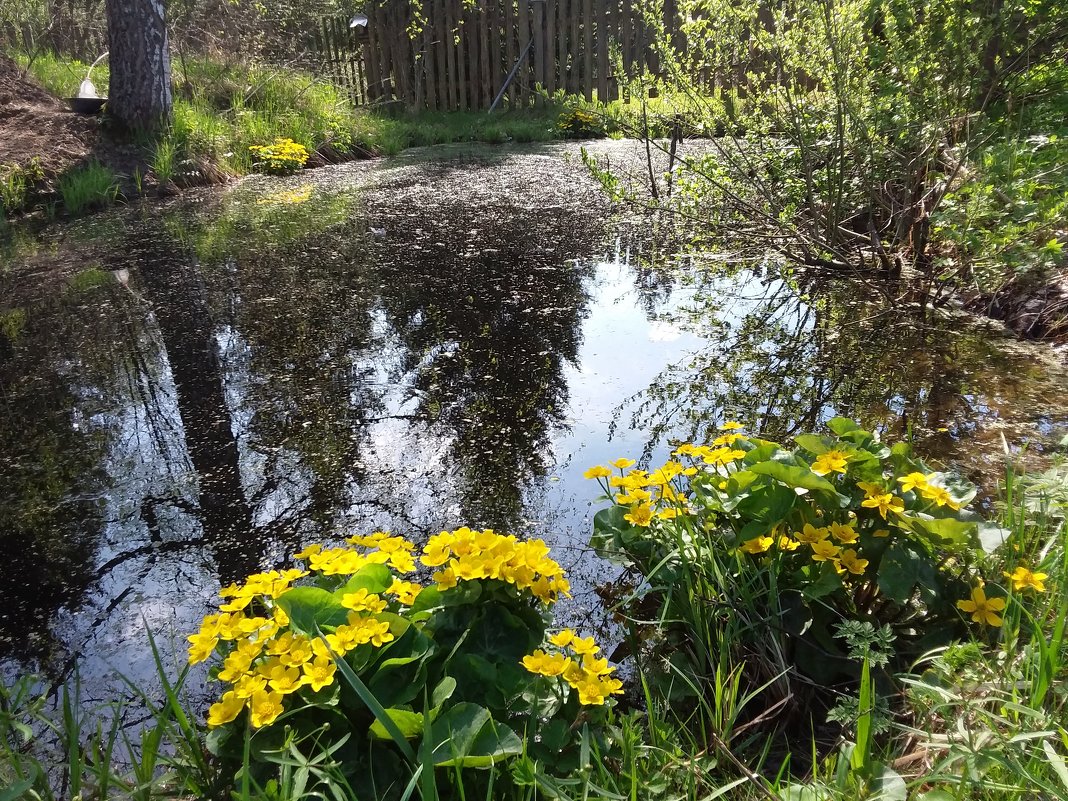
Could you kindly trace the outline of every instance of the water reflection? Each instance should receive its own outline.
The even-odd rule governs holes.
[[[1042,450],[1044,433],[1068,421],[1068,405],[1059,389],[1068,381],[1068,372],[1040,348],[1021,347],[990,326],[962,315],[932,318],[918,308],[889,304],[861,285],[817,275],[787,275],[770,264],[744,268],[727,264],[686,271],[675,292],[676,302],[662,305],[656,317],[665,325],[698,333],[705,343],[684,362],[667,366],[649,388],[619,407],[630,428],[648,431],[647,449],[668,439],[707,440],[724,419],[740,419],[773,439],[786,440],[799,432],[817,429],[833,415],[852,417],[892,438],[911,437],[927,456],[970,470],[977,479],[1002,462],[1001,434],[1015,444],[1030,439],[1032,449]]]
[[[0,541],[0,657],[12,671],[40,664],[61,674],[80,653],[82,678],[104,696],[112,667],[141,680],[152,673],[145,645],[145,623],[169,645],[192,626],[221,584],[278,561],[300,544],[364,528],[391,528],[418,538],[438,528],[468,523],[549,538],[577,573],[574,613],[589,625],[594,582],[608,575],[584,550],[593,491],[580,475],[586,466],[625,454],[661,457],[671,437],[701,437],[724,417],[738,417],[780,438],[841,413],[898,433],[910,427],[934,453],[970,466],[1003,429],[1014,439],[1049,433],[1068,418],[1054,397],[1068,379],[1036,355],[953,323],[930,329],[877,305],[847,285],[714,260],[697,268],[676,258],[668,232],[609,219],[604,202],[578,166],[562,167],[559,151],[494,150],[324,170],[291,182],[253,181],[231,192],[184,199],[170,208],[131,210],[49,233],[0,274]]]

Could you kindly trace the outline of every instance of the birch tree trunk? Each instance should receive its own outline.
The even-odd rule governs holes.
[[[108,26],[110,77],[108,106],[109,114],[133,129],[153,129],[166,122],[170,117],[172,102],[170,58],[163,0],[105,0]]]

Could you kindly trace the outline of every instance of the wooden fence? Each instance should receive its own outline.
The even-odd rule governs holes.
[[[616,74],[611,52],[618,47],[624,73],[633,74],[647,67],[656,73],[658,66],[649,30],[630,0],[489,0],[470,7],[461,0],[423,0],[421,6],[408,0],[368,0],[364,12],[367,26],[350,27],[348,19],[323,19],[319,40],[321,60],[330,77],[347,88],[356,103],[397,101],[412,109],[460,110],[489,108],[514,65],[521,64],[502,101],[513,107],[537,103],[537,85],[551,93],[561,90],[591,99],[612,100],[620,98],[622,76]],[[677,17],[672,0],[665,2],[665,24],[669,37],[677,34]],[[413,6],[422,20],[413,17]]]

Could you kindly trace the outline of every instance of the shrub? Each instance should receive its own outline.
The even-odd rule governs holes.
[[[981,537],[991,543],[1004,533],[967,509],[975,488],[914,458],[905,442],[890,447],[849,420],[837,418],[829,422],[832,435],[801,434],[792,449],[746,434],[733,422],[709,445],[682,444],[667,463],[652,472],[634,469],[631,459],[589,469],[585,476],[599,480],[614,504],[596,513],[593,545],[603,554],[630,567],[638,577],[637,599],[629,605],[632,636],[643,643],[643,662],[665,699],[713,693],[711,678],[743,663],[751,690],[759,689],[770,707],[778,703],[807,717],[833,706],[839,691],[855,687],[864,664],[901,670],[929,649],[947,644],[971,630],[980,635],[1000,626],[1009,599],[1020,599],[1020,589],[1042,579],[1026,565],[1011,565],[1011,591],[1001,585],[1002,572],[985,566]],[[660,621],[658,630],[634,622],[639,619]],[[885,686],[890,673],[875,677]]]
[[[561,113],[557,122],[557,128],[566,138],[600,138],[606,135],[605,129],[601,116],[591,110],[576,108]]]
[[[264,146],[254,145],[250,146],[249,150],[255,160],[255,164],[269,174],[282,175],[292,174],[303,168],[309,157],[307,149],[302,145],[288,138],[278,137],[273,144]]]
[[[463,528],[431,537],[418,558],[424,567],[438,569],[427,586],[400,577],[417,569],[414,543],[380,532],[347,540],[355,547],[326,548],[315,544],[295,555],[306,567],[252,575],[243,585],[224,588],[219,613],[206,617],[199,632],[189,637],[191,663],[218,657],[211,675],[229,685],[208,713],[209,745],[224,762],[258,782],[270,781],[283,749],[295,749],[310,758],[329,753],[337,771],[321,781],[349,783],[360,797],[395,798],[412,778],[444,766],[446,781],[457,780],[462,768],[485,768],[519,754],[545,762],[545,769],[562,776],[579,764],[579,736],[592,728],[595,740],[607,748],[604,724],[610,697],[622,689],[593,640],[566,629],[546,638],[550,607],[569,585],[542,540],[520,542],[514,537]],[[481,779],[464,772],[462,784],[468,794]]]

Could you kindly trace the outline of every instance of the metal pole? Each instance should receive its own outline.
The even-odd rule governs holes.
[[[491,105],[487,113],[492,113],[502,98],[506,90],[514,78],[520,66],[531,50],[534,43],[534,39],[532,35],[530,39],[517,60]]]

